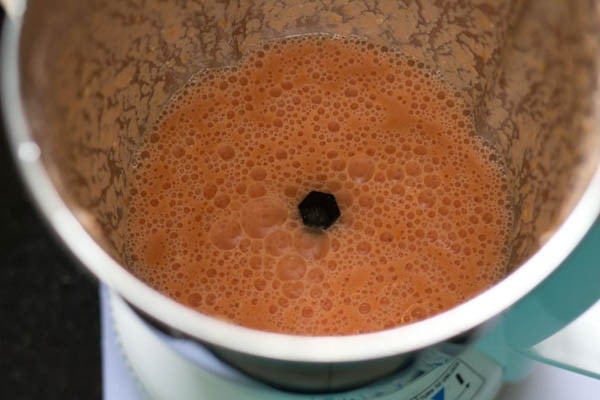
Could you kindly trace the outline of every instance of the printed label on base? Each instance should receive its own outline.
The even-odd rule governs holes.
[[[497,393],[502,383],[502,369],[500,365],[490,359],[475,348],[449,344],[444,344],[436,348],[428,349],[420,353],[415,361],[401,372],[387,379],[357,390],[344,393],[317,397],[318,400],[369,400],[373,399],[390,400],[492,400]]]
[[[410,398],[410,400],[472,400],[485,383],[485,379],[471,367],[460,359],[456,359],[450,363],[449,367],[438,367],[446,369],[441,376],[432,382],[416,395]]]

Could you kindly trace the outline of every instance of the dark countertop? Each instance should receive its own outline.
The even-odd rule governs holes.
[[[97,284],[71,259],[32,205],[20,180],[5,138],[4,126],[0,126],[0,178],[4,185],[0,198],[0,399],[100,399],[102,394],[99,318],[99,306]]]

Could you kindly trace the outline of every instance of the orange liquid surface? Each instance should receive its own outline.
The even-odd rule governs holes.
[[[420,320],[457,305],[504,277],[511,217],[503,170],[495,154],[474,133],[473,116],[462,100],[427,67],[390,50],[352,39],[321,36],[307,36],[268,43],[243,58],[235,67],[203,71],[182,88],[165,109],[142,143],[128,176],[129,202],[126,212],[128,236],[127,257],[131,271],[159,291],[198,311],[257,329],[295,334],[334,335],[375,331]],[[312,189],[335,194],[342,216],[327,230],[316,231],[303,226],[297,206]]]

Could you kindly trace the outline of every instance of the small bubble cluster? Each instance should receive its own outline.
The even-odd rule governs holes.
[[[417,321],[447,309],[484,290],[505,276],[511,213],[501,158],[474,134],[472,111],[452,88],[444,84],[432,69],[395,51],[356,39],[320,35],[290,38],[266,43],[248,54],[236,66],[199,72],[168,104],[140,147],[128,176],[129,190],[126,214],[129,239],[126,256],[131,271],[158,290],[199,311],[249,327],[292,334],[335,335],[374,331]],[[297,205],[312,190],[335,194],[342,216],[326,231],[317,232],[304,227],[298,214]]]

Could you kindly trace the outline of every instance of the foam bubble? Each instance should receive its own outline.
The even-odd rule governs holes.
[[[315,233],[304,229],[299,229],[294,236],[294,245],[298,253],[308,260],[318,260],[323,258],[328,254],[330,245],[329,240],[329,235],[324,232]]]
[[[281,258],[277,264],[276,275],[278,279],[284,280],[296,280],[301,279],[305,275],[307,267],[306,262],[301,256],[293,255],[287,255]]]
[[[264,237],[271,232],[284,223],[287,217],[287,210],[284,203],[278,200],[269,198],[262,198],[248,202],[242,210],[240,215],[242,227],[249,236],[255,238],[260,238]]]
[[[299,281],[295,281],[293,282],[284,282],[281,287],[282,292],[284,296],[288,299],[296,299],[300,298],[303,294],[304,290],[304,286],[303,282]]]
[[[265,250],[270,254],[274,256],[279,256],[289,252],[292,248],[293,241],[292,234],[289,232],[281,230],[277,230],[265,237]]]

